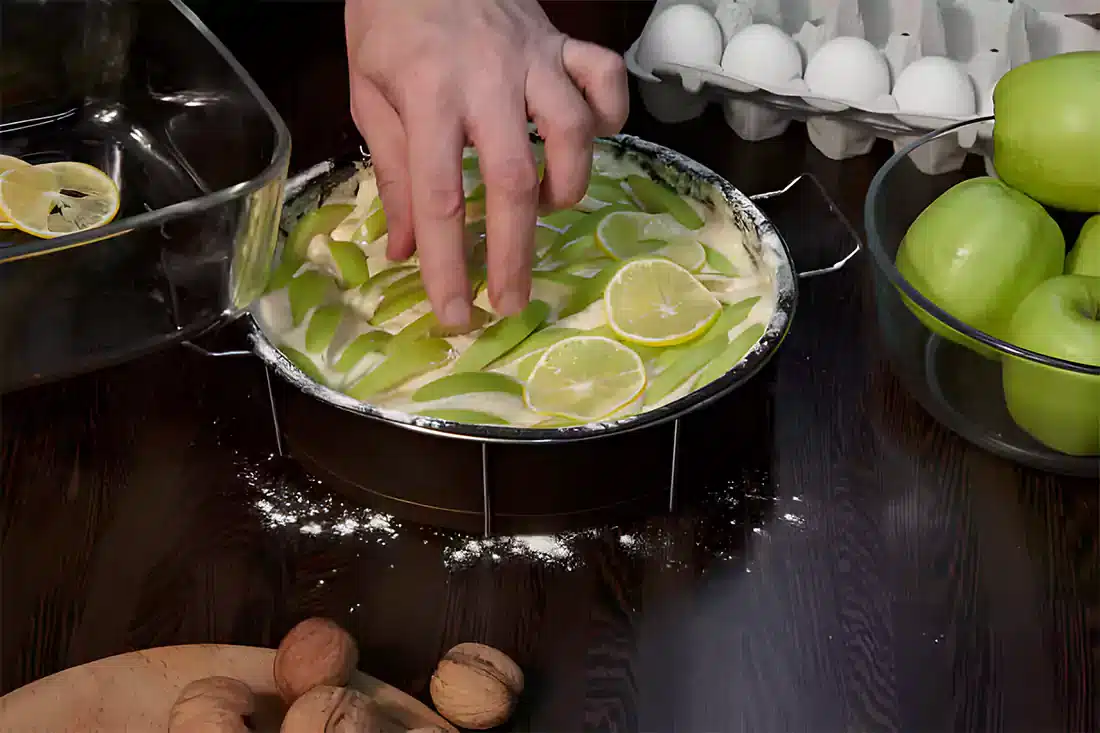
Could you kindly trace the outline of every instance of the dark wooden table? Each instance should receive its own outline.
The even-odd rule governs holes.
[[[769,372],[716,410],[750,427],[708,439],[718,472],[688,490],[673,514],[534,541],[498,538],[489,542],[406,523],[347,501],[274,458],[261,368],[256,360],[212,360],[177,349],[114,369],[2,397],[0,408],[0,694],[71,665],[150,646],[197,642],[271,645],[306,614],[329,615],[355,632],[365,670],[421,696],[437,657],[456,641],[481,640],[511,653],[527,671],[530,685],[512,729],[535,731],[1093,731],[1100,728],[1097,705],[1100,644],[1097,481],[1062,479],[1022,469],[970,446],[932,421],[893,378],[876,343],[867,262],[859,258],[844,273],[805,284],[794,329]],[[339,3],[265,3],[263,22],[244,26],[233,13],[211,19],[292,124],[297,168],[358,143],[347,117]],[[803,170],[816,174],[851,221],[858,222],[868,181],[889,150],[838,165],[813,151],[801,129],[753,145],[738,142],[715,111],[687,125],[661,126],[637,104],[628,130],[707,162],[747,192],[775,189]],[[648,2],[548,3],[563,30],[624,49],[645,20]],[[827,224],[807,214],[805,232]]]

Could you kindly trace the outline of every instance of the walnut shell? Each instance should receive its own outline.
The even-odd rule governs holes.
[[[348,632],[332,621],[324,618],[309,618],[296,625],[283,639],[277,651],[274,664],[274,680],[280,696],[288,703],[292,703],[308,691],[320,685],[343,686],[347,684],[358,663],[358,652],[357,645]]]
[[[367,696],[354,689],[327,685],[322,685],[312,689],[298,698],[288,711],[281,726],[281,733],[387,733],[386,719]]]
[[[476,730],[492,728],[506,722],[513,712],[524,685],[523,673],[519,666],[507,655],[489,646],[473,643],[464,643],[456,646],[446,653],[433,674],[430,684],[430,694],[437,709],[442,716],[460,727]]]
[[[182,689],[170,712],[168,727],[169,733],[245,733],[249,729],[244,719],[255,711],[255,699],[252,690],[243,682],[229,677],[210,677],[193,681]]]

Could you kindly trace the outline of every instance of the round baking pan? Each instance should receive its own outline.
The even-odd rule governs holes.
[[[763,369],[788,333],[797,303],[798,278],[832,272],[843,266],[859,250],[859,240],[844,221],[854,247],[840,261],[810,272],[797,273],[785,240],[755,203],[713,171],[673,151],[628,135],[602,141],[637,160],[652,176],[683,194],[724,203],[734,224],[743,231],[752,256],[775,274],[777,308],[758,345],[722,378],[658,409],[616,420],[575,427],[545,429],[466,424],[415,416],[366,404],[314,381],[286,358],[251,317],[247,323],[251,349],[233,354],[255,353],[268,368],[268,383],[281,449],[334,488],[405,519],[462,531],[511,534],[575,529],[629,513],[671,507],[691,453],[683,457],[682,417],[720,401]],[[368,159],[324,162],[290,181],[283,216],[284,232]],[[724,422],[726,411],[720,407],[696,422],[706,428],[689,430],[693,443],[706,434],[709,453],[720,452],[724,437],[735,440],[736,426]],[[759,195],[756,200],[784,194],[800,182],[802,176],[782,191]]]

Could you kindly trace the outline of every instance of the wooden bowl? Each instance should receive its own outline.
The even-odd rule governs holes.
[[[274,649],[224,645],[188,645],[151,649],[110,657],[59,672],[18,689],[0,699],[0,731],[66,733],[159,733],[167,731],[169,712],[181,689],[191,681],[211,676],[227,676],[243,681],[256,693],[258,709],[253,721],[259,733],[277,733],[286,707],[278,697],[273,677]],[[433,725],[453,732],[455,728],[417,699],[370,676],[357,672],[349,685],[369,696],[393,721],[407,730]]]

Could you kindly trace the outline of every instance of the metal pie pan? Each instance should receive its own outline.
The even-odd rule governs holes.
[[[534,428],[462,423],[425,417],[364,403],[314,381],[289,361],[263,331],[254,318],[250,318],[250,339],[254,353],[283,379],[311,397],[341,409],[400,428],[443,437],[493,443],[548,444],[581,441],[621,434],[665,423],[713,403],[751,378],[767,363],[787,334],[796,308],[798,292],[796,271],[786,243],[763,212],[744,194],[712,170],[687,157],[662,146],[628,135],[600,139],[600,143],[636,160],[648,173],[685,195],[726,208],[733,223],[744,232],[749,253],[774,271],[776,290],[776,308],[761,339],[740,362],[719,379],[666,405],[636,415],[579,426],[556,428]],[[282,230],[287,231],[300,216],[318,205],[322,198],[352,175],[357,166],[370,165],[368,159],[325,162],[303,173],[288,184]]]

